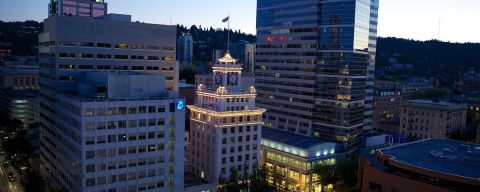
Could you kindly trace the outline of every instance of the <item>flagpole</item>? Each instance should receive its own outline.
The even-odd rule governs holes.
[[[227,52],[228,54],[229,52],[229,46],[230,34],[229,36],[230,32],[230,14],[229,12],[228,19],[228,25],[227,40],[227,50],[226,48]]]

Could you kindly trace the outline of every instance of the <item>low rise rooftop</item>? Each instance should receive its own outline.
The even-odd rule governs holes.
[[[414,167],[444,174],[480,180],[480,145],[451,140],[437,139],[428,139],[415,142],[403,144],[391,147],[380,149],[379,152],[384,155],[389,156],[391,161],[396,161],[402,164],[406,164]]]

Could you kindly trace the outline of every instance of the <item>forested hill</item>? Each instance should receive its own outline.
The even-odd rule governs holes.
[[[435,40],[425,41],[419,41],[394,38],[379,38],[377,44],[377,61],[376,66],[377,70],[382,70],[391,67],[388,61],[394,59],[399,64],[411,65],[411,68],[402,72],[411,75],[429,76],[436,75],[456,75],[462,71],[467,71],[475,68],[480,71],[480,43],[455,43],[443,42]]]
[[[467,71],[473,68],[480,70],[480,43],[456,43],[442,42],[434,40],[428,41],[418,41],[395,38],[379,38],[377,46],[377,72],[396,75],[400,74],[422,76],[434,76],[453,77],[462,71]],[[0,44],[11,43],[11,47],[14,55],[37,55],[38,34],[42,31],[42,23],[33,21],[19,22],[4,22],[0,21]],[[190,27],[178,25],[178,34],[185,32],[190,32],[194,40],[194,62],[198,62],[202,63],[211,61],[212,53],[214,49],[225,49],[227,38],[227,29],[214,29],[211,27],[207,28],[194,25]],[[236,42],[240,40],[255,42],[255,36],[250,34],[246,34],[239,31],[232,31],[230,34],[231,42]],[[403,64],[411,67],[406,69],[399,69],[392,66],[392,62],[398,64]]]

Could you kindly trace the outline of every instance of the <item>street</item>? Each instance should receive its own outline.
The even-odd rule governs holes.
[[[0,191],[3,192],[21,192],[23,191],[22,188],[19,183],[20,182],[20,178],[19,178],[17,173],[15,172],[11,166],[9,166],[6,168],[2,165],[0,165]],[[17,181],[12,183],[8,181],[8,177],[7,175],[9,171],[15,173],[15,178],[16,180]],[[0,156],[0,162],[4,162],[4,159],[6,159],[2,156]]]

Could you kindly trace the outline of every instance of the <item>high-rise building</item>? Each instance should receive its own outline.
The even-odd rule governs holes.
[[[183,33],[178,37],[177,42],[177,60],[178,60],[180,64],[184,65],[191,64],[193,59],[193,38],[191,34],[189,33]]]
[[[265,122],[266,126],[310,136],[318,137],[343,143],[348,147],[358,141],[358,137],[362,130],[371,128],[374,71],[375,63],[378,0],[341,0],[337,1],[291,0],[280,1],[270,0],[258,0],[257,5],[257,46],[255,63],[256,85],[258,92],[258,106],[267,109]]]
[[[232,43],[229,44],[229,50],[232,56],[233,57],[238,58],[238,62],[242,64],[243,64],[243,68],[245,72],[253,73],[254,72],[254,68],[255,56],[254,58],[255,52],[255,43],[252,43],[248,41],[242,40],[241,41]]]
[[[154,166],[156,170],[148,170],[146,178],[153,178],[148,182],[147,189],[155,191],[159,189],[150,189],[154,178],[159,182],[161,176],[164,183],[157,183],[155,186],[169,188],[173,186],[175,192],[184,180],[176,178],[183,167],[175,163],[173,174],[170,169],[172,162],[169,153],[163,153],[170,150],[171,136],[158,140],[159,136],[152,134],[151,142],[143,141],[144,136],[132,136],[132,141],[118,142],[125,135],[142,132],[166,131],[178,126],[174,136],[175,150],[179,149],[176,144],[183,150],[183,117],[178,119],[176,126],[168,123],[182,116],[170,111],[174,98],[158,101],[153,94],[146,98],[139,99],[136,95],[145,91],[128,83],[127,79],[115,81],[125,89],[115,89],[121,92],[130,92],[132,96],[110,99],[108,93],[105,97],[101,95],[96,99],[86,100],[79,96],[66,98],[64,93],[76,93],[82,85],[78,81],[83,79],[82,72],[125,72],[129,71],[161,75],[165,82],[165,91],[178,90],[178,64],[175,60],[176,26],[159,25],[131,22],[130,16],[113,14],[100,18],[84,17],[52,16],[44,21],[44,32],[39,36],[40,76],[40,103],[39,116],[41,137],[40,142],[40,155],[42,172],[49,184],[71,191],[90,191],[90,189],[109,189],[113,188],[124,189],[124,187],[143,189],[143,168],[151,167],[149,158],[165,156],[165,161]],[[138,155],[144,145],[152,145],[164,141],[166,150],[161,149],[162,153],[150,154],[145,165],[145,160],[137,161],[132,158],[136,153],[138,158],[145,158],[143,154]],[[155,106],[165,105],[165,113],[161,110],[156,114],[140,114],[144,106]],[[113,155],[115,148],[128,147],[131,154],[119,156],[124,150],[117,150],[115,157],[97,159],[98,155],[104,156],[104,149]],[[146,118],[148,122],[147,127],[141,126],[136,129],[124,129],[126,121],[137,120],[137,128]],[[104,115],[104,108],[118,109],[133,108],[126,113]],[[107,142],[102,144],[106,132],[117,135],[116,144]],[[153,116],[157,120],[165,116],[168,127],[153,125]],[[90,139],[87,147],[84,139],[95,133],[99,133],[94,145]],[[91,173],[87,174],[85,170],[92,171],[94,162],[98,165],[95,169],[99,177],[94,181]],[[103,132],[103,123],[112,126],[111,130]],[[86,131],[92,127],[91,122],[95,122],[95,132]],[[181,159],[184,154],[175,154],[175,160]],[[76,161],[91,156],[95,157],[86,161]],[[111,87],[97,87],[98,91],[105,89],[110,90]],[[129,159],[128,168],[123,165],[125,159]],[[97,153],[91,151],[90,145],[96,147]],[[101,177],[104,173],[111,176],[107,178]],[[139,84],[147,84],[147,82],[134,81]],[[151,150],[159,149],[158,145]]]
[[[51,0],[49,4],[49,16],[61,15],[74,16],[99,17],[107,15],[107,3],[104,2],[104,0]]]
[[[228,178],[232,170],[236,170],[239,176],[249,175],[258,165],[260,154],[260,150],[261,128],[263,124],[262,115],[266,110],[255,106],[256,89],[252,86],[245,90],[241,89],[241,77],[242,68],[227,52],[213,68],[214,78],[214,84],[212,88],[207,88],[201,84],[197,86],[197,100],[195,105],[189,105],[190,113],[190,126],[189,146],[187,158],[187,171],[209,182],[216,182],[220,177]]]

